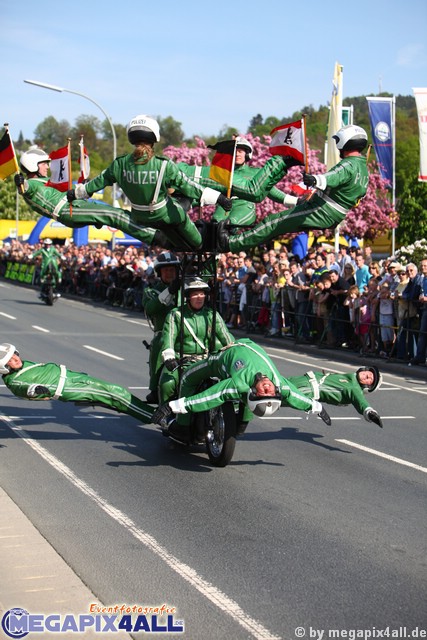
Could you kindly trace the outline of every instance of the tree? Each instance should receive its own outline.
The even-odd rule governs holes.
[[[42,121],[35,129],[34,143],[45,150],[48,154],[53,150],[64,146],[67,142],[67,138],[71,136],[72,130],[70,125],[67,120],[62,120],[58,122],[53,116],[49,116]]]
[[[400,220],[396,232],[396,238],[400,244],[412,243],[416,240],[420,240],[427,237],[427,183],[418,181],[417,173],[414,173],[412,177],[408,178],[405,183],[399,201],[399,208]]]
[[[181,123],[173,119],[171,115],[165,118],[158,116],[157,120],[159,124],[162,144],[167,145],[178,145],[183,143],[184,139],[184,133],[182,129]]]
[[[0,180],[0,199],[1,205],[0,218],[14,220],[16,219],[16,196],[17,192],[13,176],[9,176],[6,180]],[[30,208],[21,196],[19,196],[18,204],[19,208],[19,220],[32,220],[38,217]]]

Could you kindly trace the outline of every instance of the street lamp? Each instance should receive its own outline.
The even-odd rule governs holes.
[[[72,90],[37,81],[31,80],[24,80],[24,82],[30,84],[54,91],[59,92],[65,92],[77,95],[82,97],[88,100],[97,106],[102,112],[108,121],[110,125],[113,137],[113,161],[117,155],[117,141],[116,134],[112,120],[102,107],[94,100],[88,96],[82,93]],[[113,207],[116,203],[116,187],[115,182],[112,186]]]

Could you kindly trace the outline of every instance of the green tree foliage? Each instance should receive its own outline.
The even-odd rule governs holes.
[[[42,121],[36,128],[34,132],[34,144],[35,144],[44,149],[49,153],[52,150],[63,146],[67,143],[67,138],[71,136],[71,127],[68,121],[66,120],[57,121],[53,116],[49,116]]]
[[[400,199],[398,208],[400,216],[400,223],[396,230],[396,238],[399,244],[407,244],[427,237],[427,183],[417,181],[419,180],[416,173],[412,178],[406,178]]]
[[[15,185],[13,175],[4,180],[0,180],[0,219],[16,219],[16,214],[17,198],[16,200],[17,191]],[[19,220],[32,220],[37,218],[36,214],[31,210],[22,197],[19,197],[18,202]]]

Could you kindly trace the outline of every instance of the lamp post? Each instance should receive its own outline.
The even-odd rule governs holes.
[[[65,92],[77,95],[84,98],[88,100],[97,106],[102,112],[108,121],[110,125],[113,137],[113,161],[117,155],[117,143],[116,134],[112,120],[102,107],[94,100],[90,97],[82,93],[53,85],[32,80],[24,80],[24,82],[30,84],[54,91],[59,92]],[[113,207],[116,203],[116,187],[115,182],[112,186],[112,191]]]

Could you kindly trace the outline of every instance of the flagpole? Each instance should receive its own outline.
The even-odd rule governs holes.
[[[67,138],[68,142],[68,177],[69,175],[68,182],[68,187],[70,191],[72,188],[72,183],[71,162],[71,138]],[[70,208],[70,217],[72,217],[72,206],[71,202],[69,206]]]
[[[305,172],[307,173],[309,172],[308,161],[308,145],[306,133],[306,114],[302,114],[302,119],[301,117],[303,129],[304,145],[305,165]]]
[[[230,198],[234,174],[235,159],[236,157],[237,141],[235,137],[235,142],[233,154],[232,168],[230,173],[230,177],[229,184],[227,188],[227,198]]]
[[[17,160],[12,138],[11,138],[9,130],[9,123],[4,123],[4,127],[9,137],[9,138],[13,153],[13,157],[16,173],[20,172],[19,166]],[[16,240],[18,239],[19,217],[19,203],[18,190],[17,191],[16,204],[15,227],[16,225],[15,232],[15,236]],[[19,191],[22,195],[24,192],[23,185],[19,185]]]

